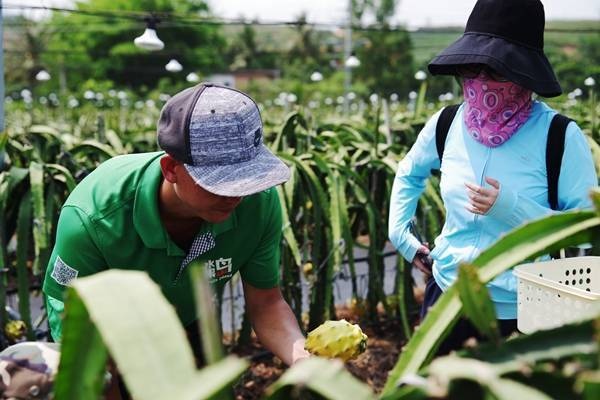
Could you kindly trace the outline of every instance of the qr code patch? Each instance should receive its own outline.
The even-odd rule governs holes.
[[[78,271],[69,266],[65,263],[63,261],[59,256],[57,256],[51,276],[56,282],[66,287],[71,281],[77,277]]]

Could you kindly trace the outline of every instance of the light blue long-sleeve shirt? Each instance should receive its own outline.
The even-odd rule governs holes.
[[[542,102],[534,101],[530,117],[524,124],[506,143],[494,148],[486,147],[473,139],[467,132],[463,119],[464,103],[459,109],[450,127],[446,141],[441,168],[440,190],[446,211],[446,220],[441,233],[435,240],[435,246],[431,252],[433,262],[433,276],[442,290],[446,290],[456,280],[459,263],[471,261],[503,234],[526,222],[554,212],[549,205],[545,158],[548,130],[555,111]],[[392,189],[389,224],[389,238],[405,259],[412,261],[421,244],[409,231],[408,226],[432,169],[440,169],[435,138],[435,128],[441,112],[437,112],[425,125],[412,148],[399,165]],[[558,186],[558,210],[592,208],[589,191],[598,184],[596,173],[587,139],[577,125],[571,121],[567,127],[564,152]],[[517,283],[512,271],[506,271],[487,284],[499,319],[515,319],[517,315],[516,295]],[[499,196],[486,215],[475,215],[465,208],[469,204],[465,181],[486,187],[485,177],[490,177],[500,182]]]

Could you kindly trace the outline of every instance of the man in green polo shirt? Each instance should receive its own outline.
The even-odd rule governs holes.
[[[290,309],[279,291],[279,249],[282,225],[280,204],[274,187],[289,179],[289,169],[262,144],[262,123],[258,108],[252,99],[237,90],[209,84],[201,84],[178,93],[165,104],[158,123],[158,144],[165,152],[124,155],[106,161],[83,180],[72,192],[62,209],[58,223],[56,243],[48,266],[43,288],[47,298],[49,319],[53,337],[60,341],[63,292],[73,279],[93,274],[111,268],[143,270],[160,286],[164,295],[175,307],[183,325],[194,329],[196,318],[193,296],[187,265],[192,261],[202,260],[212,284],[218,291],[238,270],[241,275],[247,308],[259,340],[285,363],[290,364],[308,355],[304,349],[304,338]]]

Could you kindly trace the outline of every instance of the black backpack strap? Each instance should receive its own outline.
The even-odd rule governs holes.
[[[437,122],[436,129],[436,146],[439,159],[441,163],[445,146],[445,142],[452,122],[456,114],[460,104],[446,106],[442,111]]]
[[[558,209],[558,183],[565,143],[565,138],[567,126],[572,120],[567,117],[557,113],[552,120],[549,128],[546,149],[546,164],[548,187],[548,200],[551,207],[554,211]]]

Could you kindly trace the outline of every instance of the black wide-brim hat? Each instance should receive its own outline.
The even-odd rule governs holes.
[[[428,68],[433,75],[456,75],[457,66],[468,64],[486,64],[511,81],[533,91],[542,97],[555,97],[563,92],[543,49],[543,40],[545,17],[542,3],[538,0],[478,0],[469,18],[463,35],[440,53],[429,63]]]

